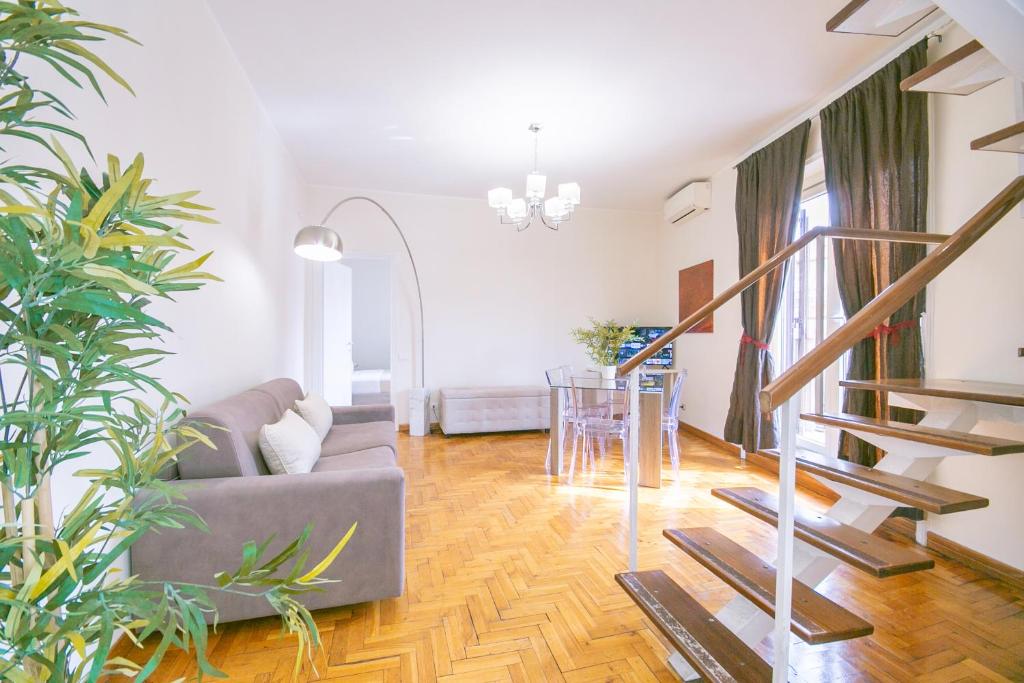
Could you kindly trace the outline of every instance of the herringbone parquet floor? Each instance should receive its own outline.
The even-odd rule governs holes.
[[[407,589],[402,598],[315,613],[325,647],[313,666],[306,666],[302,680],[375,681],[669,681],[675,678],[665,667],[666,648],[612,578],[626,566],[626,525],[621,455],[611,453],[596,475],[579,477],[573,487],[544,476],[545,436],[533,434],[418,439],[400,436],[400,461],[407,474]],[[934,571],[877,580],[843,566],[820,589],[876,626],[872,637],[824,646],[795,645],[795,681],[1024,681],[1024,594],[963,567],[940,559]],[[733,596],[732,591],[662,538],[661,529],[670,526],[712,525],[764,557],[772,558],[774,530],[708,495],[713,486],[774,485],[768,475],[700,442],[683,437],[682,472],[676,483],[668,469],[662,490],[642,490],[640,568],[663,568],[713,611]],[[237,682],[259,683],[289,680],[295,642],[281,638],[275,619],[223,625],[211,639],[210,658]],[[195,675],[188,655],[171,653],[154,678],[162,682]]]

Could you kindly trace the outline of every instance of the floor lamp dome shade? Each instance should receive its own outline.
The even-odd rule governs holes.
[[[302,228],[296,235],[293,244],[294,252],[299,256],[309,260],[325,262],[340,260],[343,254],[343,247],[341,237],[333,230],[321,225],[311,225]]]

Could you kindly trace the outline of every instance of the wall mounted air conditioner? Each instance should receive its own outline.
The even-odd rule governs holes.
[[[711,181],[696,181],[687,185],[667,200],[664,206],[664,218],[671,223],[676,223],[700,214],[711,207]]]

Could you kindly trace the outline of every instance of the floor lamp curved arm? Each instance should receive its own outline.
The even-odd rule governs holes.
[[[402,241],[412,267],[416,288],[419,307],[420,325],[420,365],[421,387],[426,387],[425,378],[425,325],[422,292],[417,266],[410,247],[405,235],[398,223],[390,212],[379,202],[367,196],[350,196],[339,201],[329,209],[320,223],[320,227],[325,228],[328,221],[339,208],[348,203],[355,201],[365,201],[378,208],[388,219],[395,229]]]

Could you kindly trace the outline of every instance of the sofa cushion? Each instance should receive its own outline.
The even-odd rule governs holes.
[[[387,404],[368,404],[353,406],[332,406],[333,420],[334,425],[383,421],[395,422],[395,411],[394,406]]]
[[[397,462],[394,452],[388,447],[383,446],[330,456],[322,456],[313,468],[314,473],[326,471],[366,469],[388,467],[395,467]]]
[[[394,423],[382,421],[372,422],[335,425],[330,429],[321,446],[321,456],[330,456],[354,452],[381,446],[389,447],[393,453],[397,453],[396,446],[396,439]]]
[[[277,422],[264,425],[259,432],[259,447],[268,468],[274,474],[304,474],[310,472],[320,456],[320,438],[313,427],[294,411],[287,409],[281,419]]]
[[[294,409],[295,401],[303,399],[303,393],[301,387],[295,380],[288,378],[279,378],[264,383],[252,388],[251,391],[258,391],[267,394],[273,398],[278,408],[278,417],[284,414],[284,411],[288,409]]]
[[[306,398],[295,401],[294,410],[313,428],[322,443],[333,423],[333,414],[331,406],[320,395],[309,393]]]
[[[181,453],[179,459],[178,468],[181,479],[195,479],[240,476],[251,476],[269,473],[258,447],[258,437],[261,426],[279,421],[284,411],[273,394],[256,388],[230,397],[189,414],[186,422],[206,435],[217,448],[212,449],[200,443],[195,444]]]

